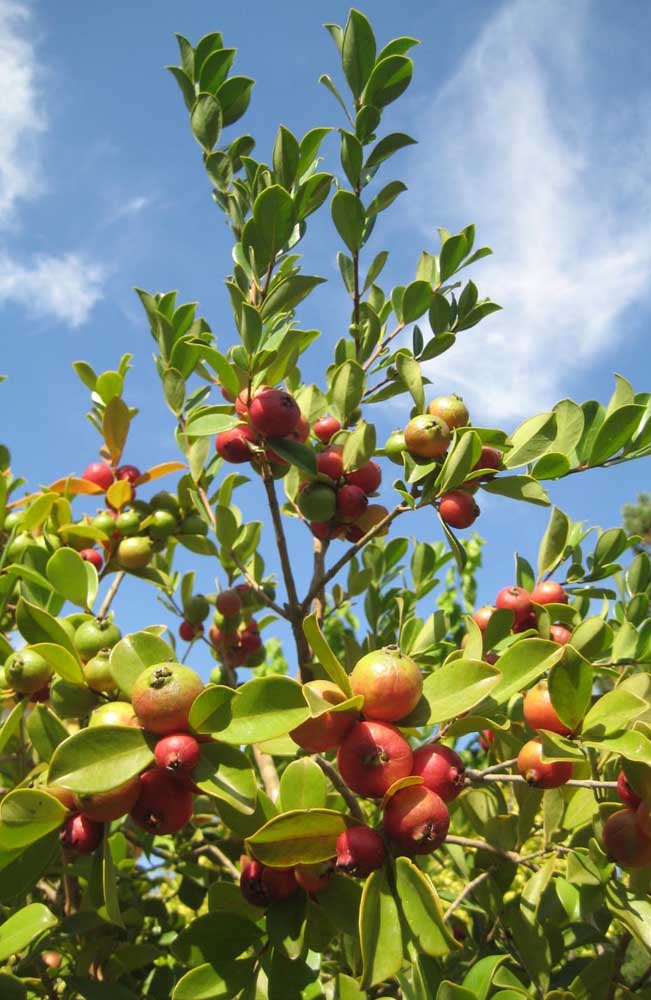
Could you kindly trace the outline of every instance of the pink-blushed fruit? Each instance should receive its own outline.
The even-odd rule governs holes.
[[[485,632],[492,616],[496,610],[495,606],[485,605],[476,610],[472,616],[473,620],[482,632]]]
[[[303,484],[299,490],[296,500],[298,508],[303,516],[309,521],[320,523],[327,523],[334,517],[337,505],[337,500],[334,488],[322,482],[308,482]]]
[[[311,864],[299,864],[294,867],[294,873],[295,879],[299,886],[306,892],[312,896],[316,895],[327,887],[334,873],[334,866],[331,861]]]
[[[89,562],[94,565],[98,573],[102,570],[103,564],[103,559],[101,554],[98,550],[91,548],[85,548],[80,551],[80,555],[82,559]]]
[[[236,589],[228,589],[221,592],[216,599],[216,606],[218,611],[227,618],[233,618],[240,614],[242,607],[242,599]]]
[[[249,447],[249,443],[254,444],[257,436],[248,424],[243,423],[217,434],[215,440],[215,448],[221,458],[232,464],[240,464],[250,461],[252,457],[252,453]]]
[[[499,449],[489,446],[482,446],[480,457],[471,471],[477,471],[483,469],[488,469],[497,471],[502,468],[503,454]],[[488,476],[484,478],[493,478]],[[480,477],[480,480],[485,477]]]
[[[265,385],[261,385],[254,393],[248,385],[242,389],[235,400],[235,410],[238,416],[246,420],[249,415],[249,407],[253,397],[258,392],[266,391],[272,387]]]
[[[87,466],[82,474],[82,478],[87,481],[93,483],[105,492],[111,485],[114,481],[114,475],[112,470],[109,466],[102,462],[94,462]]]
[[[371,460],[353,472],[346,473],[344,478],[348,484],[356,486],[363,490],[367,495],[375,493],[378,490],[382,480],[382,472],[379,464]]]
[[[552,705],[547,682],[541,681],[527,692],[524,698],[523,707],[524,720],[532,730],[547,730],[563,736],[571,735],[572,731],[561,721]]]
[[[60,967],[62,961],[62,957],[61,953],[54,951],[44,951],[41,955],[41,960],[47,968],[56,969]]]
[[[240,889],[245,899],[253,905],[265,908],[274,902],[278,902],[289,898],[297,892],[298,887],[293,868],[270,868],[255,860],[251,860],[243,855],[241,862]]]
[[[374,527],[388,516],[389,512],[386,507],[380,504],[369,504],[366,510],[357,520],[355,525],[361,533],[361,537],[367,533]],[[387,535],[389,531],[389,524],[387,524],[376,533],[375,537],[381,537]]]
[[[404,430],[405,446],[411,455],[424,458],[438,458],[443,456],[448,450],[451,438],[451,431],[447,424],[438,417],[427,414],[421,414],[411,419]]]
[[[445,803],[454,800],[464,788],[465,782],[465,766],[459,755],[453,750],[439,743],[430,743],[416,750],[413,756],[413,774],[422,777],[426,788],[440,796]]]
[[[561,584],[551,580],[547,580],[537,584],[530,596],[532,602],[542,605],[553,603],[557,603],[568,604],[568,596]]]
[[[356,723],[359,713],[355,710],[335,712],[326,711],[321,715],[307,720],[291,731],[290,736],[298,745],[312,753],[319,753],[338,748],[344,737]],[[330,704],[337,705],[346,700],[345,694],[333,682],[325,680],[307,681],[306,687]]]
[[[169,771],[178,777],[189,778],[200,760],[200,745],[194,737],[187,733],[176,733],[164,737],[157,742],[154,753],[156,765]]]
[[[642,797],[637,794],[629,783],[624,771],[620,771],[617,780],[617,794],[623,804],[636,810],[642,801]]]
[[[336,514],[338,519],[343,522],[352,522],[356,521],[363,515],[367,508],[368,504],[368,498],[365,492],[358,487],[353,485],[344,485],[337,490],[336,495]]]
[[[444,421],[451,430],[461,427],[467,426],[470,422],[470,417],[469,412],[462,398],[456,394],[437,397],[430,402],[428,406],[428,413]]]
[[[161,663],[147,668],[137,677],[132,690],[132,704],[139,721],[146,731],[162,735],[167,735],[187,730],[189,713],[194,701],[204,688],[203,683],[197,674],[190,668],[180,664],[170,663]]]
[[[532,786],[543,789],[549,789],[562,786],[573,776],[573,764],[563,761],[559,761],[548,763],[542,762],[542,743],[538,740],[531,740],[522,746],[517,759],[517,767],[520,774]]]
[[[296,429],[301,417],[301,412],[294,398],[286,391],[273,388],[269,388],[256,392],[248,407],[250,420],[257,431],[267,437],[283,437],[290,434]]]
[[[60,833],[60,840],[63,847],[67,850],[86,855],[92,853],[100,844],[103,832],[103,825],[81,814],[77,814],[67,818]]]
[[[331,416],[327,416],[318,419],[315,423],[313,429],[315,436],[324,444],[328,444],[332,438],[341,428],[341,423],[335,418]]]
[[[332,480],[337,481],[343,477],[343,448],[339,445],[330,445],[316,455],[317,470],[319,474],[327,476]]]
[[[354,694],[364,696],[363,714],[367,719],[393,722],[404,718],[415,708],[422,694],[423,676],[416,662],[410,657],[402,654],[398,646],[391,646],[372,651],[358,660],[351,674],[351,683]]]
[[[294,440],[300,443],[304,443],[308,440],[310,433],[310,425],[308,419],[301,414],[298,422],[295,428],[286,437],[291,440]]]
[[[479,515],[480,510],[472,495],[461,489],[452,491],[440,497],[439,506],[439,513],[443,521],[452,527],[459,529],[465,529],[472,525]]]
[[[510,610],[513,612],[516,626],[526,621],[532,610],[531,605],[531,598],[529,592],[519,586],[515,585],[501,589],[497,595],[495,603],[497,608]]]
[[[365,826],[350,827],[339,835],[336,844],[336,867],[338,871],[359,878],[366,878],[373,871],[382,867],[386,858],[386,848],[382,837],[377,831]]]
[[[440,796],[430,790],[423,785],[403,787],[391,796],[385,807],[383,822],[385,832],[401,853],[410,856],[430,854],[442,845],[447,835],[449,827],[449,814],[445,803]]]
[[[140,778],[136,777],[117,787],[105,792],[82,796],[75,795],[75,807],[83,816],[100,823],[110,822],[123,816],[130,812],[140,795]]]
[[[410,775],[413,763],[413,754],[407,741],[394,726],[381,722],[365,721],[356,724],[345,737],[338,750],[337,763],[341,776],[350,789],[360,796],[371,798],[382,798],[391,785],[397,780]]]
[[[603,845],[606,855],[620,866],[627,869],[634,869],[644,867],[651,864],[651,839],[645,833],[643,826],[640,822],[640,810],[645,809],[643,804],[638,807],[638,811],[628,808],[620,809],[609,817],[603,827]]]
[[[514,623],[512,630],[515,633],[521,633],[530,629],[537,630],[538,628],[536,612],[532,610],[526,617],[521,620]]]
[[[244,653],[251,655],[259,651],[262,646],[262,641],[259,635],[252,631],[244,631],[240,638],[240,645]]]
[[[158,767],[143,773],[140,777],[140,795],[130,813],[131,817],[140,827],[153,834],[170,834],[178,832],[189,822],[193,811],[192,790],[167,771]]]
[[[140,469],[132,465],[126,464],[118,467],[116,474],[116,479],[119,481],[126,480],[134,487],[141,475]]]
[[[204,632],[202,623],[194,624],[184,619],[179,626],[179,635],[182,640],[188,642],[192,641]]]
[[[565,626],[560,624],[553,624],[550,628],[550,639],[558,644],[564,645],[570,642],[572,635],[571,630]]]

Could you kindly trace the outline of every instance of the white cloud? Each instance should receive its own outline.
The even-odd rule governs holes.
[[[41,139],[47,127],[44,90],[40,76],[39,57],[34,43],[35,29],[28,6],[13,0],[0,0],[0,175],[0,227],[9,234],[18,227],[19,204],[43,195],[44,158]],[[45,253],[20,261],[5,239],[5,246],[0,248],[0,303],[12,303],[24,307],[31,316],[51,318],[73,328],[84,323],[93,307],[101,296],[102,268],[79,252]]]
[[[154,199],[150,197],[142,195],[132,197],[116,206],[109,215],[108,222],[112,223],[123,218],[137,215],[153,204]]]
[[[595,13],[588,3],[551,0],[543,4],[511,0],[487,24],[453,75],[418,117],[419,133],[430,137],[421,143],[419,162],[410,183],[412,216],[431,238],[435,226],[476,222],[479,245],[490,244],[496,253],[470,271],[483,295],[488,294],[505,307],[478,327],[460,335],[454,350],[430,363],[434,386],[460,389],[480,420],[515,419],[543,408],[569,392],[579,375],[604,349],[624,311],[648,294],[651,269],[651,218],[640,210],[639,194],[649,186],[648,122],[651,100],[644,94],[626,108],[625,119],[597,102],[587,83],[589,18]]]

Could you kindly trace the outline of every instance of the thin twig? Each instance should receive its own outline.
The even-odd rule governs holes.
[[[255,761],[259,771],[266,792],[270,799],[275,802],[277,800],[279,792],[279,778],[272,757],[254,744],[252,748]]]
[[[363,366],[364,371],[368,371],[371,366],[384,351],[388,345],[404,328],[405,324],[400,322],[388,337],[384,340],[380,341],[367,361]]]
[[[460,846],[478,850],[485,850],[515,864],[521,863],[522,859],[518,853],[504,849],[481,840],[453,835],[447,835],[445,842],[447,844],[454,844]]]
[[[194,856],[199,856],[204,855],[210,857],[216,861],[232,875],[235,880],[239,881],[240,873],[236,866],[219,847],[213,844],[205,844],[193,851]]]
[[[497,870],[498,865],[495,865],[490,868],[485,870],[468,883],[452,903],[444,915],[444,921],[448,921],[457,908],[460,906],[471,893]]]
[[[505,774],[492,774],[485,772],[466,769],[466,776],[470,783],[495,782],[512,783],[527,783],[525,778],[520,775],[513,774],[509,775]],[[565,782],[563,786],[580,787],[598,789],[615,789],[618,783],[614,781],[605,781],[589,779],[571,779]]]
[[[247,569],[235,551],[229,549],[229,555],[233,560],[244,577],[249,586],[264,604],[285,619],[289,620],[288,612],[267,595],[263,588]]]
[[[122,582],[126,575],[125,571],[119,571],[116,575],[109,589],[106,594],[101,606],[97,614],[97,618],[101,619],[105,618],[116,595]]]
[[[517,762],[517,758],[513,758],[493,765],[480,771],[471,771],[470,773],[474,776],[492,774],[490,773],[498,772],[506,768],[514,766]]]
[[[366,819],[356,798],[346,785],[336,769],[324,758],[316,754],[313,758],[331,782],[337,792],[341,795],[345,802],[351,815],[362,824],[366,824]]]

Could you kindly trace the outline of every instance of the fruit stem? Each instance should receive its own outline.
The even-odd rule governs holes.
[[[113,601],[126,574],[125,571],[119,571],[116,575],[109,589],[106,594],[101,606],[96,617],[101,620],[106,617]]]
[[[314,759],[335,789],[342,797],[346,803],[350,815],[362,824],[366,824],[366,819],[362,810],[355,796],[344,782],[336,769],[324,758],[319,755],[314,755]]]

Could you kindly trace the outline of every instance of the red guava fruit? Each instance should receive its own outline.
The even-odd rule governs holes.
[[[240,614],[242,606],[242,600],[239,593],[236,589],[228,589],[221,592],[216,599],[216,604],[217,610],[227,618],[233,618]]]
[[[162,735],[167,735],[187,730],[189,713],[194,701],[204,688],[203,683],[195,671],[184,665],[173,663],[163,663],[146,668],[137,678],[132,688],[132,704],[139,721],[145,730]]]
[[[358,721],[359,713],[355,710],[335,712],[326,711],[320,716],[308,719],[289,733],[292,739],[302,748],[312,753],[319,753],[338,748],[344,737]],[[337,705],[346,700],[346,694],[332,682],[327,680],[313,680],[304,685],[331,705]]]
[[[190,778],[200,759],[200,745],[194,737],[187,733],[174,733],[161,739],[156,743],[155,752],[155,761],[157,766],[167,770],[179,778]]]
[[[565,626],[560,624],[553,624],[550,628],[550,639],[558,644],[564,645],[570,642],[572,635],[571,630]]]
[[[126,480],[133,486],[137,485],[137,481],[141,475],[140,469],[132,465],[126,464],[119,467],[116,472],[116,479],[119,481]]]
[[[482,633],[486,631],[491,618],[496,609],[494,606],[486,605],[479,608],[472,616],[473,620],[478,626]]]
[[[321,891],[326,888],[330,881],[334,872],[334,866],[332,861],[319,863],[309,864],[299,864],[294,867],[294,873],[295,879],[299,886],[311,896],[317,895]]]
[[[423,785],[404,787],[391,796],[384,809],[383,823],[385,832],[401,854],[409,856],[430,854],[442,845],[447,835],[449,827],[449,814],[443,799]]]
[[[339,445],[332,445],[327,447],[316,455],[317,470],[319,474],[327,476],[332,480],[337,481],[343,477],[343,448]]]
[[[637,794],[629,783],[624,771],[620,771],[617,780],[617,794],[623,804],[636,810],[642,801],[642,797]]]
[[[215,448],[221,458],[232,464],[241,464],[250,461],[253,454],[247,443],[256,443],[256,435],[249,425],[243,423],[217,434],[215,440]]]
[[[368,506],[368,498],[365,492],[358,487],[353,485],[344,485],[337,490],[336,495],[336,513],[338,520],[345,523],[357,521],[364,513]]]
[[[336,867],[338,871],[355,877],[366,878],[373,871],[382,867],[386,858],[386,849],[383,838],[377,831],[365,826],[350,827],[339,835],[336,844]]]
[[[428,413],[444,421],[451,430],[456,428],[468,426],[470,422],[470,417],[469,412],[462,398],[456,394],[437,397],[430,402],[428,406]]]
[[[562,585],[557,582],[551,580],[547,580],[537,584],[530,596],[532,602],[542,605],[553,603],[557,603],[568,604],[568,596]]]
[[[249,418],[257,431],[267,437],[284,437],[296,429],[301,417],[301,411],[293,396],[283,390],[272,388],[266,388],[256,393],[249,405]]]
[[[394,726],[382,722],[370,721],[358,722],[343,739],[337,755],[337,764],[342,777],[349,788],[357,794],[369,798],[382,798],[391,785],[399,779],[408,776],[411,772],[413,761],[412,751],[407,741]]]
[[[637,811],[627,808],[619,810],[610,816],[604,825],[602,837],[604,850],[607,856],[622,868],[631,869],[645,867],[651,864],[651,839],[646,834],[640,821],[640,810],[645,808],[642,803]]]
[[[494,732],[488,729],[482,731],[480,735],[479,742],[482,749],[486,752],[488,752],[495,739]]]
[[[527,692],[524,698],[523,707],[524,720],[532,730],[547,730],[563,736],[571,735],[572,731],[561,721],[552,705],[547,682],[541,681]]]
[[[382,479],[382,472],[379,464],[371,460],[356,470],[345,474],[344,478],[348,484],[356,486],[363,490],[367,495],[375,493],[379,489]]]
[[[416,662],[411,658],[402,654],[397,646],[390,646],[379,650],[372,651],[361,658],[356,664],[351,674],[351,682],[354,694],[364,696],[363,714],[368,719],[392,722],[404,718],[414,709],[422,694],[423,676]]]
[[[453,801],[465,787],[465,766],[459,755],[453,750],[439,743],[430,743],[414,751],[412,773],[423,778],[425,787],[434,792],[445,802]]]
[[[103,824],[95,821],[81,814],[77,814],[67,818],[60,833],[60,840],[63,848],[83,855],[90,854],[97,848],[101,841],[103,833]]]
[[[444,522],[454,528],[465,529],[472,525],[479,515],[480,510],[472,495],[466,491],[459,489],[443,495],[439,502],[439,513]]]
[[[542,743],[538,740],[531,740],[522,746],[517,759],[517,767],[520,774],[532,786],[543,789],[548,789],[562,786],[572,777],[573,767],[571,763],[561,761],[546,763],[542,761]]]
[[[158,768],[143,772],[140,778],[140,795],[130,813],[131,817],[141,828],[153,834],[173,834],[182,829],[190,820],[193,812],[193,799],[191,789],[167,771]]]
[[[200,624],[193,624],[185,619],[179,626],[179,635],[182,640],[188,642],[192,641],[203,632],[203,626]]]
[[[423,458],[440,458],[447,452],[451,438],[451,431],[447,424],[438,417],[427,414],[421,414],[411,419],[404,430],[405,446],[411,455]]]
[[[98,573],[101,572],[103,565],[103,559],[101,554],[98,550],[91,548],[83,548],[79,553],[82,559],[89,562],[94,565]]]
[[[532,610],[530,593],[523,588],[515,585],[500,590],[496,598],[495,604],[497,609],[507,609],[513,611],[514,617],[515,625],[519,625],[526,622]]]
[[[327,416],[318,419],[315,423],[313,429],[315,435],[322,443],[327,445],[335,434],[341,429],[341,423],[335,418],[331,416]]]
[[[477,462],[473,467],[471,471],[476,471],[486,469],[498,471],[502,468],[503,454],[499,449],[489,446],[482,446],[480,456]],[[480,477],[479,482],[484,478],[492,478],[492,476]]]
[[[83,479],[96,485],[104,492],[111,486],[114,481],[114,475],[112,470],[109,466],[102,462],[94,462],[87,466],[82,475]]]
[[[240,880],[240,887],[242,894],[247,901],[253,905],[265,908],[272,903],[290,898],[298,889],[298,884],[295,877],[293,868],[269,868],[258,861],[243,858]]]

